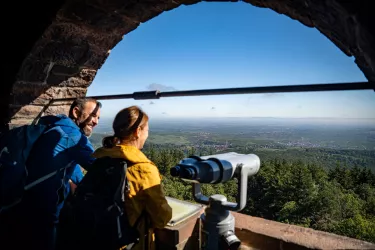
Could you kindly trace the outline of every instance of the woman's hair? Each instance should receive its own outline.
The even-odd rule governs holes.
[[[134,133],[138,127],[142,128],[145,126],[149,119],[146,113],[145,113],[137,106],[130,106],[118,112],[113,122],[112,126],[114,131],[114,135],[103,138],[102,143],[104,147],[110,148],[114,146],[120,142],[133,139]]]

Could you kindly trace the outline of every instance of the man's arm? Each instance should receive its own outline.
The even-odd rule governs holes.
[[[80,166],[77,164],[74,168],[74,170],[70,179],[69,182],[71,193],[74,194],[76,188],[79,183],[80,183],[84,176]]]
[[[92,156],[94,149],[91,144],[87,137],[82,134],[81,135],[77,142],[74,146],[69,149],[69,153],[72,159],[82,167],[87,170],[95,160]]]
[[[74,170],[70,179],[71,179],[72,182],[76,185],[78,185],[80,183],[84,176],[80,166],[77,164],[74,168]]]

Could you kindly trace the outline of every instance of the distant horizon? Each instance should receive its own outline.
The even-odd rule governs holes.
[[[154,126],[159,127],[168,124],[174,124],[177,126],[184,124],[187,126],[201,127],[203,128],[210,124],[217,126],[222,126],[226,127],[231,126],[235,123],[251,126],[276,126],[280,125],[293,126],[315,126],[319,127],[326,126],[334,128],[334,127],[338,127],[367,128],[375,129],[375,118],[343,118],[329,117],[331,118],[323,117],[303,117],[299,118],[291,117],[180,117],[155,117],[150,116],[150,122],[151,130]],[[102,118],[97,127],[100,130],[111,130],[114,117],[103,117]]]
[[[203,119],[201,118],[214,119],[216,118],[219,119],[229,118],[234,119],[245,119],[249,118],[264,119],[323,119],[344,120],[374,120],[375,122],[375,118],[363,117],[364,118],[348,117],[276,117],[278,116],[273,117],[265,116],[266,117],[258,116],[247,116],[249,117],[241,116],[190,116],[176,116],[164,115],[166,116],[156,117],[151,117],[152,120],[160,119],[161,120],[170,118],[185,119],[192,119],[196,118]],[[115,113],[114,115],[110,117],[105,115],[101,115],[101,119],[114,119]]]

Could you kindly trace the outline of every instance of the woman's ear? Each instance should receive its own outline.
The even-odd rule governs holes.
[[[140,137],[141,133],[141,128],[139,127],[138,126],[134,133],[135,138],[138,139]]]

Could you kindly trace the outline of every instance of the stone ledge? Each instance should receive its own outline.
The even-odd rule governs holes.
[[[375,249],[375,244],[355,239],[334,234],[303,227],[273,221],[234,212],[231,212],[235,218],[235,234],[241,241],[241,245],[239,250],[257,250],[264,249],[291,250],[324,249]],[[156,250],[160,249],[165,250],[178,250],[182,249],[187,250],[199,249],[200,241],[200,231],[201,223],[199,217],[204,211],[204,206],[200,212],[181,223],[175,226],[167,227],[163,229],[155,230],[156,240]]]
[[[199,249],[200,241],[200,229],[201,225],[200,220],[200,215],[204,212],[203,207],[199,212],[193,215],[184,221],[174,226],[167,226],[163,229],[155,229],[156,243],[156,250],[178,250],[183,249],[187,250],[194,249]]]
[[[302,227],[263,219],[233,212],[235,219],[236,234],[244,246],[248,246],[248,249],[375,249],[375,244],[346,237],[334,234]]]

